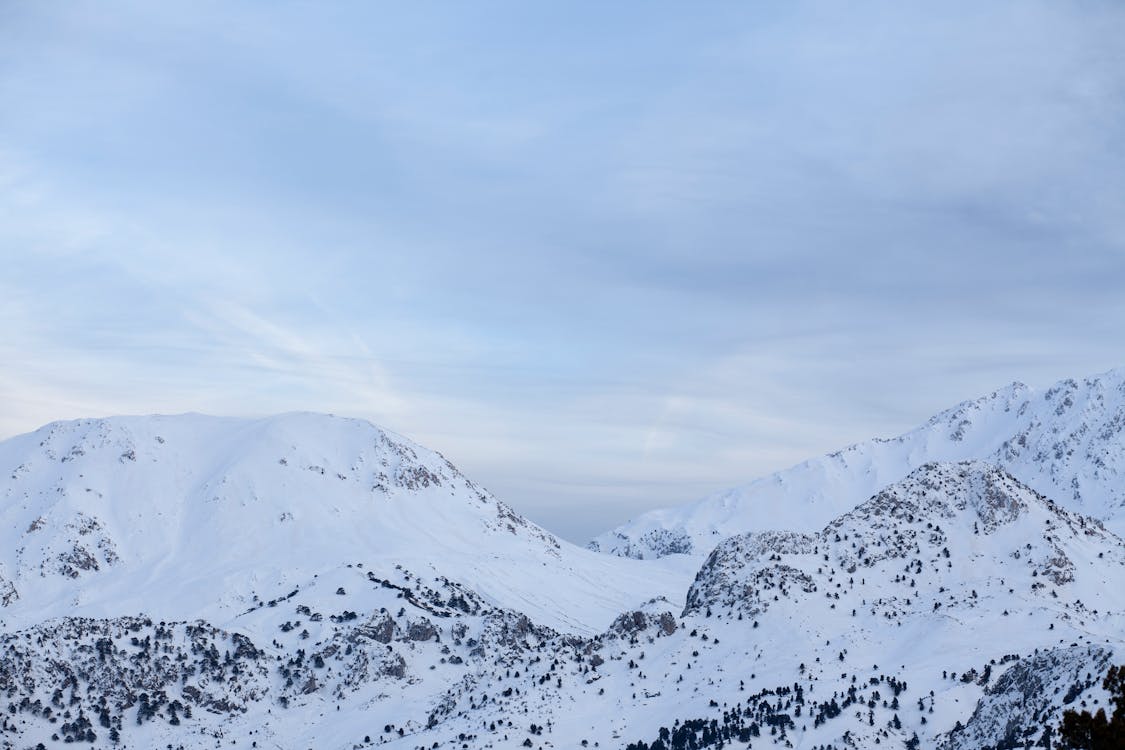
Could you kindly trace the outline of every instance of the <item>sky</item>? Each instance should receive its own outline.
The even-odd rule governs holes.
[[[686,502],[856,441],[901,433],[945,408],[1016,380],[1039,386],[1125,364],[1125,3],[1093,0],[807,3],[239,2],[0,0],[0,438],[58,419],[117,414],[198,412],[252,416],[305,409],[362,417],[433,447],[522,513],[563,536],[580,542],[649,508]]]

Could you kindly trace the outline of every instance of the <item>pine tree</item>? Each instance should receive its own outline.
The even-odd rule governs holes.
[[[1087,711],[1077,712],[1073,710],[1065,711],[1059,733],[1060,745],[1073,750],[1118,750],[1125,746],[1125,665],[1110,667],[1102,686],[1110,693],[1110,702],[1116,707],[1112,715],[1108,720],[1104,709],[1100,709],[1094,716]]]

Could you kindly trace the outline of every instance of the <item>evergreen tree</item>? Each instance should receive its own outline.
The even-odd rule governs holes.
[[[1061,726],[1059,730],[1059,739],[1062,747],[1074,750],[1118,750],[1125,747],[1125,665],[1110,667],[1102,686],[1110,693],[1110,702],[1116,707],[1112,715],[1108,720],[1104,708],[1092,715],[1087,711],[1078,712],[1071,710],[1064,712]]]

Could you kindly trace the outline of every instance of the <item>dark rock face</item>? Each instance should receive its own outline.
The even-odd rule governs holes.
[[[647,617],[643,612],[635,611],[630,613],[626,613],[618,617],[610,627],[610,631],[619,635],[629,636],[644,630],[648,627]]]
[[[670,611],[648,612],[639,610],[621,614],[610,626],[606,632],[606,637],[631,639],[635,637],[641,633],[647,631],[654,635],[670,635],[675,632],[678,626],[675,616]],[[659,602],[668,603],[661,600],[655,600],[648,605],[655,605]]]
[[[1046,727],[1058,726],[1065,705],[1072,703],[1097,686],[1111,660],[1111,651],[1097,646],[1072,646],[1047,651],[1019,660],[989,686],[968,721],[949,733],[941,746],[942,750],[976,750],[980,748],[1023,747],[1026,742],[1039,742]]]
[[[383,675],[401,679],[406,676],[406,663],[401,655],[395,653],[394,657],[384,664],[382,671]]]
[[[423,618],[422,620],[409,623],[407,630],[407,637],[412,641],[420,641],[439,640],[439,635],[437,630],[429,620]]]
[[[395,620],[385,613],[381,613],[372,616],[367,623],[355,628],[351,635],[351,641],[356,642],[360,639],[369,639],[388,645],[396,636],[396,625]]]
[[[669,612],[664,612],[659,615],[659,626],[660,632],[664,635],[672,635],[677,629],[677,625],[676,618]]]

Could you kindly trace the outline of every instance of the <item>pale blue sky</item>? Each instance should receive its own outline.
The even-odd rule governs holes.
[[[0,437],[55,419],[104,414],[197,411],[248,415],[304,409],[366,417],[435,448],[530,517],[572,539],[584,539],[645,508],[686,501],[856,440],[901,432],[947,406],[1017,379],[1036,385],[1125,365],[1125,6],[1118,2],[766,3],[547,3],[69,2],[0,0]]]

